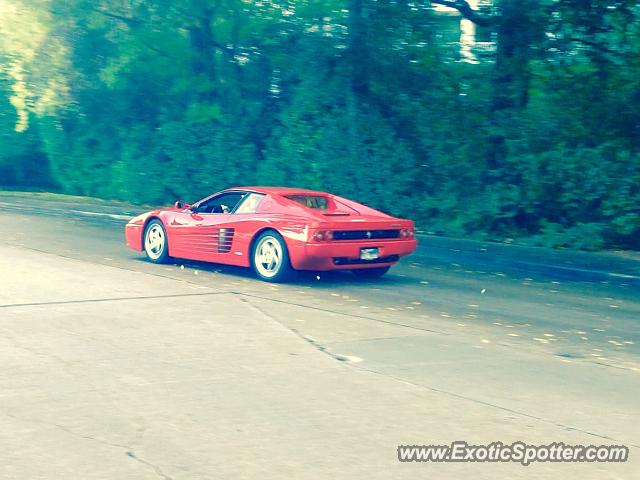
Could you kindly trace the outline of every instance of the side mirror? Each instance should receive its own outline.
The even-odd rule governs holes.
[[[183,209],[186,207],[186,203],[182,200],[179,200],[174,203],[174,208],[179,209]]]

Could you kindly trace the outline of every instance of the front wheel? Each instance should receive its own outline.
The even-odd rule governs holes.
[[[282,282],[288,280],[292,275],[294,271],[290,264],[288,253],[285,242],[281,235],[274,231],[265,231],[255,241],[251,256],[253,269],[261,280],[272,282]]]
[[[168,257],[168,246],[166,232],[161,221],[157,220],[151,220],[146,227],[144,235],[144,250],[148,259],[154,263],[163,263],[167,261]]]
[[[353,274],[357,277],[363,279],[373,279],[381,277],[389,271],[390,267],[386,266],[387,267],[381,267],[362,269],[356,269],[352,270]]]

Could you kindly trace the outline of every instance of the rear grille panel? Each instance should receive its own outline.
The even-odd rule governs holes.
[[[345,257],[334,257],[333,261],[335,265],[352,265],[375,264],[395,262],[399,260],[399,255],[389,255],[391,256],[382,257],[372,260],[352,259]]]
[[[341,241],[342,240],[367,240],[390,239],[395,239],[400,237],[400,230],[394,229],[386,229],[384,230],[351,230],[343,231],[345,230],[333,231],[333,240]]]

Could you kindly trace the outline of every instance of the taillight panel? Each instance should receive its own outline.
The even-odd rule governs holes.
[[[400,235],[399,233],[400,238],[406,239],[410,239],[415,237],[415,232],[413,228],[404,228],[400,230]]]
[[[331,241],[333,239],[333,235],[331,231],[321,230],[315,232],[312,237],[314,241],[321,242],[327,241]]]

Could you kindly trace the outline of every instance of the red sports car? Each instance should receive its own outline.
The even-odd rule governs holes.
[[[173,208],[155,210],[135,217],[126,225],[125,234],[129,248],[145,252],[151,262],[160,263],[174,257],[247,267],[252,267],[261,279],[272,282],[284,281],[296,270],[324,271],[331,270],[351,270],[357,275],[365,277],[378,277],[386,273],[400,258],[413,252],[417,246],[413,221],[396,218],[353,201],[327,193],[302,189],[275,187],[235,187],[209,196],[191,205],[178,201]]]

